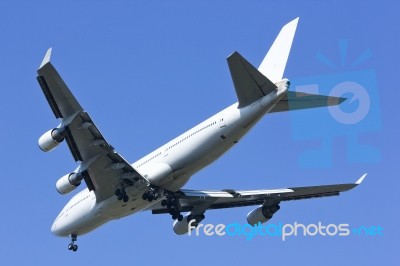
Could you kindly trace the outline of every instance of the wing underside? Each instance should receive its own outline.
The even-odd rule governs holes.
[[[342,192],[352,189],[360,184],[367,174],[364,174],[356,183],[342,184],[288,188],[282,189],[260,190],[236,190],[223,190],[219,191],[197,190],[187,190],[183,189],[178,192],[183,212],[190,212],[198,206],[202,206],[203,209],[217,209],[261,205],[267,202],[271,202],[278,203],[284,201],[307,199],[324,197],[337,196]],[[158,203],[150,208],[153,214],[161,214],[169,212],[167,208],[163,207]]]
[[[115,189],[122,179],[132,181],[133,186],[137,188],[148,185],[148,180],[135,170],[120,154],[115,151],[114,147],[107,142],[87,112],[85,112],[51,63],[50,61],[51,51],[51,47],[47,52],[44,59],[38,70],[38,81],[54,114],[57,118],[61,119],[61,123],[57,128],[63,131],[63,136],[67,143],[72,155],[75,160],[80,162],[79,170],[81,173],[88,188],[95,191],[97,201],[101,201],[115,194]]]

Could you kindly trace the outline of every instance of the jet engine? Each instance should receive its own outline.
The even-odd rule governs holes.
[[[173,225],[173,229],[176,234],[178,235],[182,235],[187,233],[197,227],[198,224],[205,218],[204,214],[196,215],[192,215],[189,213],[183,217],[182,221],[176,220]],[[189,230],[189,224],[191,220],[196,220],[191,223],[191,227],[192,226]]]
[[[259,223],[264,223],[271,219],[276,212],[280,209],[280,206],[277,204],[272,206],[266,205],[262,205],[248,213],[247,218],[248,223],[251,225],[255,225]]]
[[[63,131],[58,128],[55,128],[48,131],[41,136],[38,141],[39,146],[42,151],[47,152],[52,150],[55,148],[64,140]]]
[[[76,189],[80,184],[83,178],[83,176],[80,172],[78,173],[73,173],[67,174],[62,177],[58,180],[56,184],[56,188],[59,193],[63,195],[67,194]]]

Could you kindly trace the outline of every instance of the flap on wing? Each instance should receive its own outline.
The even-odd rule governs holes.
[[[130,186],[139,190],[148,185],[147,179],[143,177],[124,159],[116,152],[112,150],[112,152],[98,156],[96,159],[87,166],[87,171],[90,177],[92,188],[95,192],[97,201],[99,202],[114,195],[115,190],[122,180],[130,180]],[[89,188],[90,189],[89,183],[85,180]]]
[[[269,190],[255,190],[241,191],[237,192],[243,197],[250,196],[268,195],[272,195],[286,193],[290,193],[294,191],[291,189],[271,189]]]
[[[225,191],[207,190],[189,190],[183,189],[179,191],[181,193],[181,197],[184,198],[189,198],[193,197],[198,198],[229,198],[233,197],[232,194],[229,193]]]
[[[247,197],[251,197],[261,195],[271,195],[285,193],[293,192],[293,190],[289,189],[281,189],[259,190],[249,190],[237,191],[228,189],[220,191],[216,190],[191,190],[183,189],[179,191],[182,193],[182,198],[189,198],[194,197],[194,198],[198,197],[203,198],[227,198],[238,197],[242,198]]]
[[[77,115],[69,123],[64,125],[66,130],[65,138],[72,153],[75,159],[82,162],[81,169],[86,170],[90,178],[85,178],[85,182],[90,190],[95,190],[97,201],[100,201],[113,195],[117,186],[122,178],[131,180],[135,187],[148,186],[148,180],[142,176],[120,155],[113,148],[105,139],[90,117],[87,112],[82,112]]]
[[[312,94],[305,93],[299,92],[288,91],[286,95],[280,100],[270,112],[270,113],[275,112],[280,112],[297,110],[313,108],[330,106],[337,105],[341,103],[347,99],[345,98],[328,96]]]

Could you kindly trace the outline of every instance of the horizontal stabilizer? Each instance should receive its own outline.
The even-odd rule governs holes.
[[[275,112],[280,112],[296,110],[312,108],[330,106],[337,105],[341,103],[347,99],[345,98],[320,95],[298,92],[288,91],[286,95],[280,100],[270,112],[270,113]]]
[[[228,63],[238,99],[239,104],[238,108],[244,107],[254,102],[275,90],[278,87],[273,83],[261,73],[244,58],[237,52],[235,52],[227,58]]]

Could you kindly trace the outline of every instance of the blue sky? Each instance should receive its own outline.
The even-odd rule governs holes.
[[[8,262],[14,265],[65,265],[90,263],[94,265],[158,263],[221,264],[250,264],[365,265],[394,265],[398,256],[398,171],[397,153],[399,128],[397,120],[399,92],[396,81],[399,64],[399,41],[395,17],[397,8],[391,1],[380,3],[373,1],[280,1],[272,3],[265,1],[115,1],[85,1],[69,4],[56,1],[6,1],[0,2],[0,56],[2,79],[0,94],[0,104],[2,149],[1,222],[0,263]],[[299,237],[283,242],[279,239],[261,237],[248,241],[240,237],[199,237],[177,236],[172,232],[172,219],[168,216],[143,213],[112,222],[78,239],[80,250],[74,254],[66,249],[69,240],[52,236],[50,227],[55,217],[71,196],[60,196],[55,189],[56,179],[77,168],[65,144],[49,154],[41,152],[37,146],[38,137],[57,123],[36,81],[36,71],[48,47],[53,46],[52,61],[81,104],[91,115],[110,143],[129,161],[134,161],[237,100],[225,58],[236,50],[255,65],[259,64],[282,26],[299,15],[300,20],[285,76],[298,82],[292,87],[315,80],[328,94],[331,88],[323,88],[345,79],[363,84],[371,98],[372,121],[362,126],[339,128],[334,120],[325,125],[327,111],[322,109],[266,116],[239,144],[222,158],[193,177],[186,187],[197,189],[240,189],[271,188],[353,182],[365,172],[369,173],[364,183],[353,191],[331,198],[281,203],[281,209],[270,222],[277,223],[347,223],[353,226],[381,226],[384,230],[384,236],[314,237]],[[207,212],[205,223],[245,223],[250,207]],[[306,152],[316,150],[323,144],[331,146],[321,154],[328,158],[327,165],[319,165],[321,158],[317,152],[305,157]],[[368,49],[372,55],[356,66],[350,66]],[[333,63],[333,67],[316,59],[316,53],[322,53]],[[345,59],[339,48],[344,39],[348,44]],[[299,128],[303,120],[307,124],[314,119],[313,127]],[[343,106],[351,113],[357,103]]]

